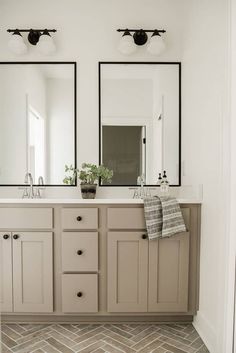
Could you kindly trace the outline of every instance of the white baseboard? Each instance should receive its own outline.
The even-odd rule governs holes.
[[[199,312],[198,311],[197,316],[194,317],[193,325],[196,330],[200,336],[210,353],[217,353],[217,346],[216,348],[217,340],[217,336],[214,330],[208,321],[202,314],[203,313]]]

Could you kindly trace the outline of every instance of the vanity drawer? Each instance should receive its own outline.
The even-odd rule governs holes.
[[[89,313],[93,313],[98,311],[98,274],[63,274],[62,277],[62,311],[66,313],[82,313],[80,312]]]
[[[92,271],[96,272],[98,269],[98,232],[64,232],[62,235],[62,271],[66,272],[73,271],[77,272],[88,271]]]
[[[107,212],[108,226],[109,229],[145,229],[146,227],[144,216],[144,209],[142,208],[108,208]]]
[[[62,209],[62,228],[65,229],[97,229],[98,227],[98,209],[96,208],[66,208]]]
[[[52,208],[22,208],[0,208],[0,227],[3,229],[7,228],[8,229],[51,229],[53,226],[53,212]]]

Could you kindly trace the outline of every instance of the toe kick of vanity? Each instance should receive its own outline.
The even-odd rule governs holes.
[[[200,203],[182,203],[181,207],[187,230],[172,237],[149,241],[145,227],[143,204],[99,203],[98,199],[93,203],[84,205],[83,202],[60,204],[56,203],[9,204],[0,204],[0,236],[1,266],[4,270],[2,282],[1,306],[4,320],[31,320],[42,321],[49,317],[53,320],[83,320],[94,315],[98,321],[127,320],[161,320],[191,320],[198,309],[199,275],[200,215],[201,207]]]

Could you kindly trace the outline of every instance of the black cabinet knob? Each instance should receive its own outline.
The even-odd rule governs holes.
[[[142,239],[147,239],[147,235],[145,234],[143,234],[142,237]]]
[[[83,293],[82,295],[82,292],[78,292],[77,295],[77,297],[82,297]]]
[[[81,215],[80,217],[79,215],[77,218],[77,221],[81,221],[82,219]]]
[[[83,251],[82,250],[78,250],[77,253],[78,255],[82,255],[83,253]]]
[[[3,236],[3,240],[4,238],[5,240],[9,238],[9,235],[8,234],[4,234]]]
[[[15,239],[15,240],[19,238],[19,235],[15,234],[13,235],[13,239]]]

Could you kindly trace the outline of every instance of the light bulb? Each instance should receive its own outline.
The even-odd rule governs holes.
[[[154,55],[158,56],[159,55],[164,51],[166,47],[162,37],[161,38],[160,34],[156,31],[155,30],[151,38],[149,44],[148,42],[147,48],[148,52]]]
[[[52,54],[56,51],[56,47],[54,42],[52,38],[48,32],[44,31],[45,32],[41,35],[37,44],[37,49],[43,54],[48,55]]]
[[[136,46],[134,42],[133,36],[131,35],[129,31],[125,31],[120,41],[120,43],[118,48],[121,53],[125,55],[130,55],[136,51]]]
[[[14,31],[8,43],[8,46],[10,50],[14,53],[18,55],[22,55],[26,53],[27,51],[27,47],[19,31]]]

